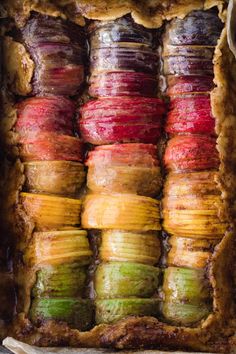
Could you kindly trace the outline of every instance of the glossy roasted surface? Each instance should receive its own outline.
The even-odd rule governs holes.
[[[216,122],[218,138],[218,147],[220,154],[220,177],[218,181],[231,225],[217,248],[215,249],[210,267],[211,281],[213,285],[214,307],[214,313],[203,325],[197,328],[184,328],[167,325],[149,317],[137,318],[128,318],[114,325],[105,325],[97,326],[88,332],[81,332],[71,329],[64,325],[45,321],[39,329],[20,315],[12,333],[18,338],[30,343],[45,346],[52,345],[107,347],[122,349],[148,347],[226,352],[230,352],[230,346],[234,341],[235,326],[232,320],[234,311],[230,278],[232,277],[232,260],[234,256],[235,238],[232,220],[236,214],[233,202],[236,196],[235,175],[236,157],[232,152],[235,144],[236,118],[235,98],[236,70],[235,61],[227,46],[225,31],[217,47],[214,62],[216,87],[212,94],[212,106]],[[133,16],[152,26],[158,27],[167,14],[169,19],[177,14],[185,14],[192,10],[203,8],[203,1],[197,1],[193,2],[177,3],[153,1],[147,2],[148,8],[140,15],[138,11],[143,7],[143,2],[134,5],[129,1],[108,3],[103,1],[89,2],[83,1],[77,7],[90,17],[96,18],[118,17],[131,11]],[[4,192],[8,199],[5,205],[5,220],[12,224],[23,234],[29,236],[32,229],[31,220],[21,211],[21,218],[16,219],[13,207],[23,181],[22,165],[17,161],[14,166],[6,166],[8,176]],[[11,112],[7,127],[3,127],[9,141],[14,141],[14,137],[9,131],[14,123],[14,113]],[[216,1],[210,5],[207,0],[204,6],[221,5],[223,1]],[[61,3],[57,2],[54,8],[61,9]],[[153,11],[150,18],[150,5]],[[108,6],[106,11],[104,11],[104,5]],[[22,19],[19,11],[18,19]],[[69,4],[64,2],[65,8]],[[21,3],[16,1],[18,7]]]

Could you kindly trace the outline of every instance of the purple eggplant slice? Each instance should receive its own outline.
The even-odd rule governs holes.
[[[33,94],[44,94],[67,95],[71,96],[76,94],[84,79],[84,70],[85,42],[83,29],[79,26],[59,18],[37,14],[33,14],[22,31],[23,41],[35,63],[35,69],[33,79]]]
[[[179,19],[177,18],[171,21],[166,27],[166,33],[164,37],[164,42],[167,41],[167,43],[178,46],[179,45],[198,45],[215,46],[223,28],[223,24],[219,18],[217,13],[214,9],[207,11],[193,11],[183,19]]]
[[[158,55],[150,49],[142,46],[134,46],[126,47],[123,45],[117,45],[116,47],[95,49],[91,49],[90,61],[91,65],[90,69],[92,74],[99,72],[110,71],[127,71],[140,72],[154,74],[156,73],[158,66]]]
[[[150,30],[134,22],[130,16],[125,16],[112,21],[96,21],[91,24],[89,28],[91,46],[93,49],[96,48],[109,47],[117,43],[135,43],[140,44],[151,47],[153,46],[153,39],[156,32],[155,30]]]

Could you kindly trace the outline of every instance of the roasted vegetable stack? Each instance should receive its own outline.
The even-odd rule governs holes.
[[[162,312],[167,321],[176,325],[190,326],[195,325],[210,314],[212,306],[212,297],[210,284],[208,280],[207,264],[211,258],[214,247],[223,236],[226,226],[222,206],[221,193],[217,186],[219,163],[219,157],[216,145],[215,123],[211,110],[209,93],[213,87],[213,53],[222,29],[222,24],[215,10],[191,12],[185,19],[174,19],[166,27],[163,43],[164,70],[168,84],[167,92],[170,97],[170,107],[167,119],[166,130],[170,138],[168,142],[164,158],[164,163],[168,174],[164,190],[163,208],[164,228],[171,236],[169,240],[170,248],[167,259],[168,267],[165,272],[163,285],[164,297]]]
[[[25,180],[24,190],[20,195],[20,201],[25,213],[29,216],[34,223],[34,231],[24,248],[23,260],[26,271],[34,274],[34,280],[31,291],[31,303],[29,307],[29,316],[33,323],[39,324],[46,320],[64,321],[72,327],[84,330],[90,328],[93,317],[93,308],[91,302],[86,296],[88,266],[92,255],[87,236],[87,232],[79,228],[80,224],[81,202],[79,195],[85,179],[85,170],[83,165],[84,147],[82,140],[74,135],[73,121],[76,109],[75,104],[69,96],[75,95],[83,82],[84,33],[81,27],[58,18],[36,14],[32,15],[21,32],[23,42],[33,58],[35,66],[31,93],[36,96],[21,100],[16,104],[17,116],[15,130],[18,135],[19,149],[19,154],[24,166]]]
[[[127,350],[154,349],[175,351],[231,353],[235,348],[236,309],[234,291],[235,226],[236,156],[234,149],[236,130],[236,61],[230,47],[234,48],[235,15],[231,0],[179,0],[147,1],[43,0],[1,0],[0,30],[4,37],[4,114],[0,122],[0,142],[3,161],[0,177],[1,193],[0,232],[0,271],[2,282],[0,313],[0,336],[2,320],[9,319],[14,306],[10,306],[11,284],[4,276],[10,270],[1,266],[7,260],[8,244],[12,240],[12,259],[17,305],[13,322],[4,323],[7,335],[31,345],[50,347],[57,346]],[[82,189],[87,171],[87,188]],[[231,42],[226,40],[231,28]],[[82,210],[81,227],[78,223]],[[86,55],[90,49],[90,60]]]
[[[63,20],[59,17],[48,16],[37,13],[32,13],[30,18],[21,32],[22,40],[35,64],[34,69],[34,73],[32,83],[32,90],[30,94],[45,95],[49,94],[58,95],[66,95],[71,96],[76,94],[79,90],[84,81],[84,71],[85,43],[85,39],[83,31],[78,30],[78,26],[72,22]]]
[[[153,50],[154,37],[156,33],[137,24],[132,20],[130,16],[125,16],[112,21],[108,21],[104,22],[96,21],[91,24],[89,29],[91,50],[90,55],[90,71],[91,71],[89,92],[91,96],[96,97],[127,96],[155,97],[157,89],[156,76],[158,67],[157,52]]]
[[[144,315],[157,316],[159,312],[159,300],[158,296],[159,278],[158,262],[160,257],[160,220],[159,201],[153,198],[160,194],[161,180],[160,166],[157,156],[157,142],[160,136],[162,120],[165,110],[163,102],[159,99],[154,97],[157,85],[156,72],[158,57],[153,46],[154,32],[134,23],[128,15],[115,21],[94,22],[90,27],[91,61],[90,94],[99,98],[87,102],[81,109],[78,122],[83,139],[87,142],[98,146],[89,152],[86,164],[88,168],[87,184],[89,192],[84,203],[82,218],[83,228],[100,231],[99,261],[94,278],[96,317],[96,323],[112,323],[129,315]]]

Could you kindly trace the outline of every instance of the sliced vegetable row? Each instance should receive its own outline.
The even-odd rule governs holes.
[[[74,328],[87,329],[91,326],[93,318],[93,305],[86,295],[86,287],[88,268],[92,254],[89,244],[86,231],[80,229],[81,201],[78,196],[85,179],[85,170],[83,165],[84,151],[84,145],[81,139],[74,136],[73,120],[76,108],[74,102],[68,97],[76,94],[83,83],[84,75],[84,68],[85,40],[82,28],[59,18],[41,15],[33,13],[21,33],[23,42],[30,53],[35,65],[31,92],[34,96],[20,101],[17,105],[17,120],[15,128],[19,138],[19,154],[24,166],[25,180],[24,190],[20,195],[21,203],[27,215],[33,220],[35,227],[31,238],[26,246],[23,258],[26,271],[33,270],[35,275],[35,282],[31,291],[31,304],[29,310],[29,317],[36,326],[46,320],[64,321]]]
[[[157,89],[156,81],[156,77],[158,66],[158,57],[157,52],[153,50],[155,31],[151,31],[133,22],[129,16],[125,16],[114,21],[96,21],[91,24],[89,29],[91,50],[90,55],[90,72],[91,70],[89,92],[91,96],[96,97],[128,96],[155,97]]]
[[[112,323],[129,315],[144,315],[157,316],[159,312],[158,288],[159,284],[159,269],[157,265],[161,254],[160,239],[160,218],[159,201],[153,198],[159,195],[162,182],[156,144],[160,136],[162,121],[165,109],[162,101],[155,97],[157,84],[156,80],[158,57],[153,47],[154,32],[134,23],[128,15],[115,21],[95,22],[90,26],[91,64],[90,86],[89,91],[91,95],[99,98],[91,100],[81,108],[81,115],[78,123],[83,138],[86,142],[97,145],[88,155],[86,163],[88,170],[87,186],[89,191],[83,206],[82,224],[85,229],[100,230],[101,240],[99,248],[99,263],[94,276],[96,315],[96,323]]]
[[[211,111],[210,92],[213,87],[213,59],[214,49],[221,32],[222,25],[215,10],[208,11],[194,11],[183,19],[174,19],[167,26],[164,36],[163,49],[164,69],[168,85],[167,93],[170,98],[170,108],[167,119],[166,130],[170,138],[168,142],[164,158],[164,163],[168,174],[164,190],[163,208],[164,228],[171,236],[169,240],[170,250],[167,257],[168,267],[165,272],[163,285],[164,299],[162,310],[164,316],[167,321],[176,325],[191,326],[206,318],[212,309],[212,298],[211,289],[208,277],[207,266],[215,246],[223,236],[226,226],[222,212],[222,202],[220,192],[217,186],[219,163],[219,158],[216,146],[215,122]]]

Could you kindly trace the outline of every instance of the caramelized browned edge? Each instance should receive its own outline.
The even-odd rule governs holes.
[[[213,313],[197,328],[177,327],[168,325],[150,317],[135,318],[131,317],[123,320],[113,325],[100,325],[87,332],[70,329],[68,326],[49,321],[39,328],[34,327],[25,317],[24,312],[18,315],[13,325],[9,329],[8,334],[30,344],[45,346],[109,347],[121,349],[136,348],[151,348],[180,349],[229,353],[236,344],[236,339],[234,335],[236,326],[235,315],[235,305],[233,297],[233,272],[235,252],[236,174],[236,156],[234,152],[236,145],[236,61],[227,44],[226,30],[224,29],[215,51],[214,60],[215,88],[211,94],[212,109],[216,120],[216,127],[218,136],[217,145],[221,160],[219,185],[224,203],[225,211],[229,221],[229,227],[222,240],[216,247],[209,266],[210,280],[213,288],[214,302]],[[169,20],[177,16],[182,18],[192,10],[210,8],[214,6],[218,6],[221,19],[225,22],[227,1],[211,0],[204,1],[196,0],[190,3],[186,0],[167,1],[151,0],[135,2],[131,0],[124,1],[106,0],[89,0],[79,1],[79,5],[73,0],[63,1],[59,0],[42,5],[40,1],[32,0],[25,0],[23,9],[21,0],[7,0],[5,6],[9,16],[13,17],[18,26],[23,26],[32,10],[69,19],[79,24],[84,24],[84,17],[101,20],[114,19],[130,12],[136,22],[150,28],[157,28],[161,26],[164,20]],[[22,241],[18,245],[19,250],[31,236],[33,225],[18,203],[18,196],[24,182],[23,168],[20,161],[17,157],[15,160],[6,159],[3,166],[5,179],[2,183],[3,188],[1,192],[3,203],[2,221],[6,225],[5,230],[15,237],[19,234]],[[1,123],[1,139],[4,143],[5,155],[11,155],[10,151],[17,155],[17,137],[12,130],[16,116],[10,96],[5,92],[5,113]],[[22,297],[29,300],[33,274],[28,273],[27,279],[23,279],[28,284]]]

